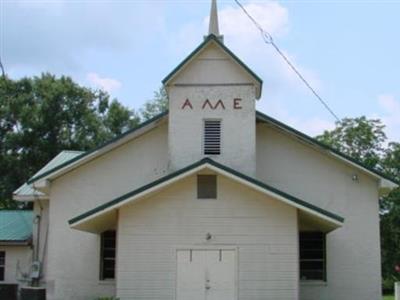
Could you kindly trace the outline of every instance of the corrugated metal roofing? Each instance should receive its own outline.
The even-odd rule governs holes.
[[[34,175],[34,177],[38,176],[70,160],[83,153],[82,151],[70,151],[65,150],[61,152],[48,163]],[[43,196],[44,194],[38,191],[34,190],[31,184],[24,183],[24,184],[15,191],[14,190],[14,195],[17,196]]]
[[[11,242],[25,241],[29,239],[32,235],[33,221],[33,211],[27,211],[19,210],[21,211],[9,210],[0,210],[0,241]]]
[[[34,175],[34,177],[38,176],[70,160],[83,153],[82,151],[75,151],[66,150],[62,151],[48,163]]]

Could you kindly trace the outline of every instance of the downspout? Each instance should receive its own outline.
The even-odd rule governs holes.
[[[40,263],[39,270],[39,276],[36,276],[32,278],[31,285],[34,287],[38,287],[40,284],[41,262],[39,262],[39,256],[40,244],[41,218],[43,210],[43,207],[39,199],[37,199],[37,203],[39,204],[40,211],[38,215],[36,215],[34,223],[37,225],[37,229],[35,245],[36,245],[34,248],[33,263],[38,262]]]

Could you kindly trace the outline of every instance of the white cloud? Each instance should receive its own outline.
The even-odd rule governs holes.
[[[87,1],[45,0],[41,1],[27,0],[20,0],[16,1],[5,1],[2,7],[4,12],[0,20],[0,27],[2,31],[1,42],[3,58],[9,68],[20,70],[32,67],[40,71],[60,72],[81,71],[85,62],[81,59],[86,55],[110,53],[129,51],[134,52],[139,44],[151,41],[153,34],[161,34],[164,29],[164,4],[156,5],[147,5],[145,1]],[[151,16],[151,26],[142,26],[148,23]]]
[[[321,134],[326,130],[331,130],[335,128],[335,123],[318,117],[315,117],[310,119],[304,120],[297,120],[295,124],[294,123],[294,127],[304,132],[313,137]]]
[[[320,117],[316,117],[306,118],[296,117],[290,114],[290,112],[286,109],[279,103],[270,103],[263,108],[267,113],[280,121],[312,137],[322,134],[326,130],[331,130],[335,128],[335,122]]]
[[[265,44],[259,31],[250,20],[243,12],[240,7],[231,5],[219,10],[220,33],[224,35],[225,44],[259,75],[263,78],[269,94],[282,91],[293,90],[309,95],[309,91],[286,63],[273,48],[272,46]],[[290,26],[288,9],[277,1],[267,1],[265,2],[250,2],[244,5],[245,9],[256,19],[259,24],[273,36],[275,42],[279,44],[279,38],[283,37],[288,34]],[[199,41],[199,37],[206,34],[208,30],[209,16],[203,18],[203,22],[191,22],[182,27],[178,33],[176,39],[172,39],[169,46],[170,50],[182,57],[188,54]],[[285,54],[316,90],[320,91],[324,87],[316,71],[311,70],[299,63],[295,55],[284,49],[281,49]]]
[[[271,2],[259,3],[249,3],[244,6],[247,11],[253,16],[255,20],[273,36],[278,37],[288,32],[288,24],[289,18],[287,9],[277,2]],[[235,38],[247,43],[260,39],[260,34],[254,25],[239,7],[228,7],[220,12],[220,22],[221,30],[225,36]],[[209,18],[207,18],[205,23],[208,23]]]
[[[113,91],[117,90],[122,86],[121,82],[115,79],[111,78],[102,77],[100,76],[96,73],[88,73],[87,76],[87,80],[94,86],[110,93]]]
[[[400,142],[400,101],[396,99],[395,95],[387,94],[383,94],[378,96],[378,103],[381,109],[382,109],[382,113],[378,116],[386,126],[386,132],[388,136],[389,140],[393,140],[399,142]]]

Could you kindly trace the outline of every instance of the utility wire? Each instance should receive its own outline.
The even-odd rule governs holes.
[[[255,20],[238,0],[234,0],[236,3],[242,10],[252,22],[260,32],[265,43],[271,45],[281,57],[295,73],[306,86],[314,95],[328,111],[339,123],[340,119],[333,111],[329,106],[305,78],[289,59],[280,49],[274,41],[270,33],[263,29],[261,25]]]

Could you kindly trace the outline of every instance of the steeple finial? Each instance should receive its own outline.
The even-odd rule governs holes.
[[[210,35],[212,34],[219,38],[222,42],[223,38],[223,37],[224,36],[220,35],[219,30],[218,15],[217,4],[216,0],[212,0],[210,15],[209,31],[208,34]]]

